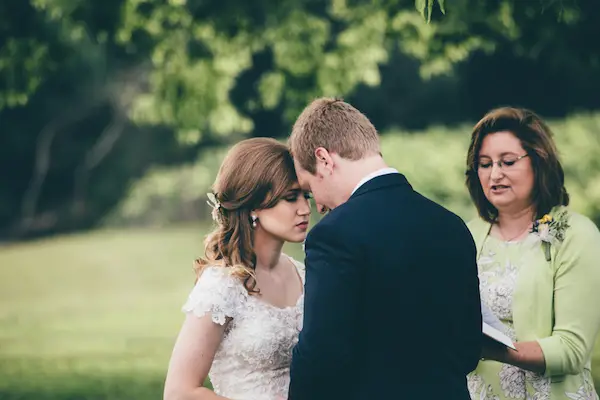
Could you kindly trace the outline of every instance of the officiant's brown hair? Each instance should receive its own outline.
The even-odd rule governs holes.
[[[253,230],[251,216],[252,210],[272,208],[289,192],[290,187],[297,183],[297,179],[292,158],[287,146],[274,139],[268,138],[253,138],[239,142],[231,148],[223,160],[212,188],[217,205],[214,214],[216,218],[216,228],[205,238],[205,256],[194,261],[197,279],[207,266],[219,266],[231,269],[231,274],[243,281],[244,286],[250,294],[259,293],[255,290],[256,282],[254,272],[256,261],[256,255],[253,248]]]
[[[537,114],[528,109],[511,107],[501,107],[490,111],[474,126],[467,156],[466,182],[471,198],[475,205],[481,218],[488,222],[495,222],[498,216],[498,211],[487,199],[482,188],[477,171],[480,151],[484,138],[489,134],[504,131],[512,132],[520,141],[523,148],[530,159],[534,175],[534,183],[531,201],[535,211],[537,220],[550,211],[554,206],[569,205],[569,195],[564,185],[564,172],[558,154],[551,129]]]
[[[338,98],[319,98],[310,103],[303,111],[295,122],[289,140],[290,149],[294,157],[302,168],[312,174],[316,173],[316,161],[315,150],[321,147],[346,159],[353,160],[358,160],[370,155],[381,154],[379,138],[377,130],[366,116],[354,107]]]

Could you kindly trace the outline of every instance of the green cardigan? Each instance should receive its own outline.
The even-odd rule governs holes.
[[[547,261],[542,244],[539,251],[523,262],[526,267],[520,269],[513,297],[513,324],[518,341],[537,341],[543,350],[546,363],[545,376],[552,378],[552,398],[564,398],[564,386],[578,386],[583,378],[580,374],[584,368],[590,368],[590,359],[595,340],[600,330],[600,232],[591,220],[586,217],[568,210],[569,227],[565,232],[564,241],[558,246],[550,246],[551,260]],[[492,225],[480,219],[475,219],[468,224],[476,244],[478,257]],[[550,213],[554,215],[564,207],[557,207]]]

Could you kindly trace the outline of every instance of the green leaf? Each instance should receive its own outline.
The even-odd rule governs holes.
[[[441,12],[445,15],[446,14],[445,7],[445,0],[438,0],[438,4]]]
[[[415,7],[418,12],[419,10],[419,12],[424,19],[425,19],[425,10],[427,2],[427,0],[415,0]]]
[[[428,8],[427,22],[429,23],[431,20],[431,18],[433,7],[435,0],[428,0],[427,3],[428,1],[427,10]]]
[[[436,2],[436,0],[415,0],[415,8],[421,15],[426,22],[430,24],[434,5]],[[442,13],[445,14],[445,0],[437,0],[438,5]]]

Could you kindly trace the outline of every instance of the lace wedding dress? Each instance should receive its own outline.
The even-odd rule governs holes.
[[[250,296],[239,279],[228,275],[228,269],[220,267],[208,267],[201,275],[182,310],[200,317],[210,312],[213,322],[223,325],[230,318],[224,337],[216,353],[209,375],[215,393],[233,400],[272,400],[279,396],[287,398],[292,350],[297,342],[302,323],[303,295],[301,295],[295,306],[280,308],[266,303],[256,296]],[[299,273],[302,283],[304,283],[304,267],[299,261],[292,260]]]

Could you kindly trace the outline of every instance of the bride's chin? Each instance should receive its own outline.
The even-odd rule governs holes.
[[[307,234],[305,234],[300,237],[291,237],[284,240],[291,243],[301,243],[305,241],[306,235]]]

